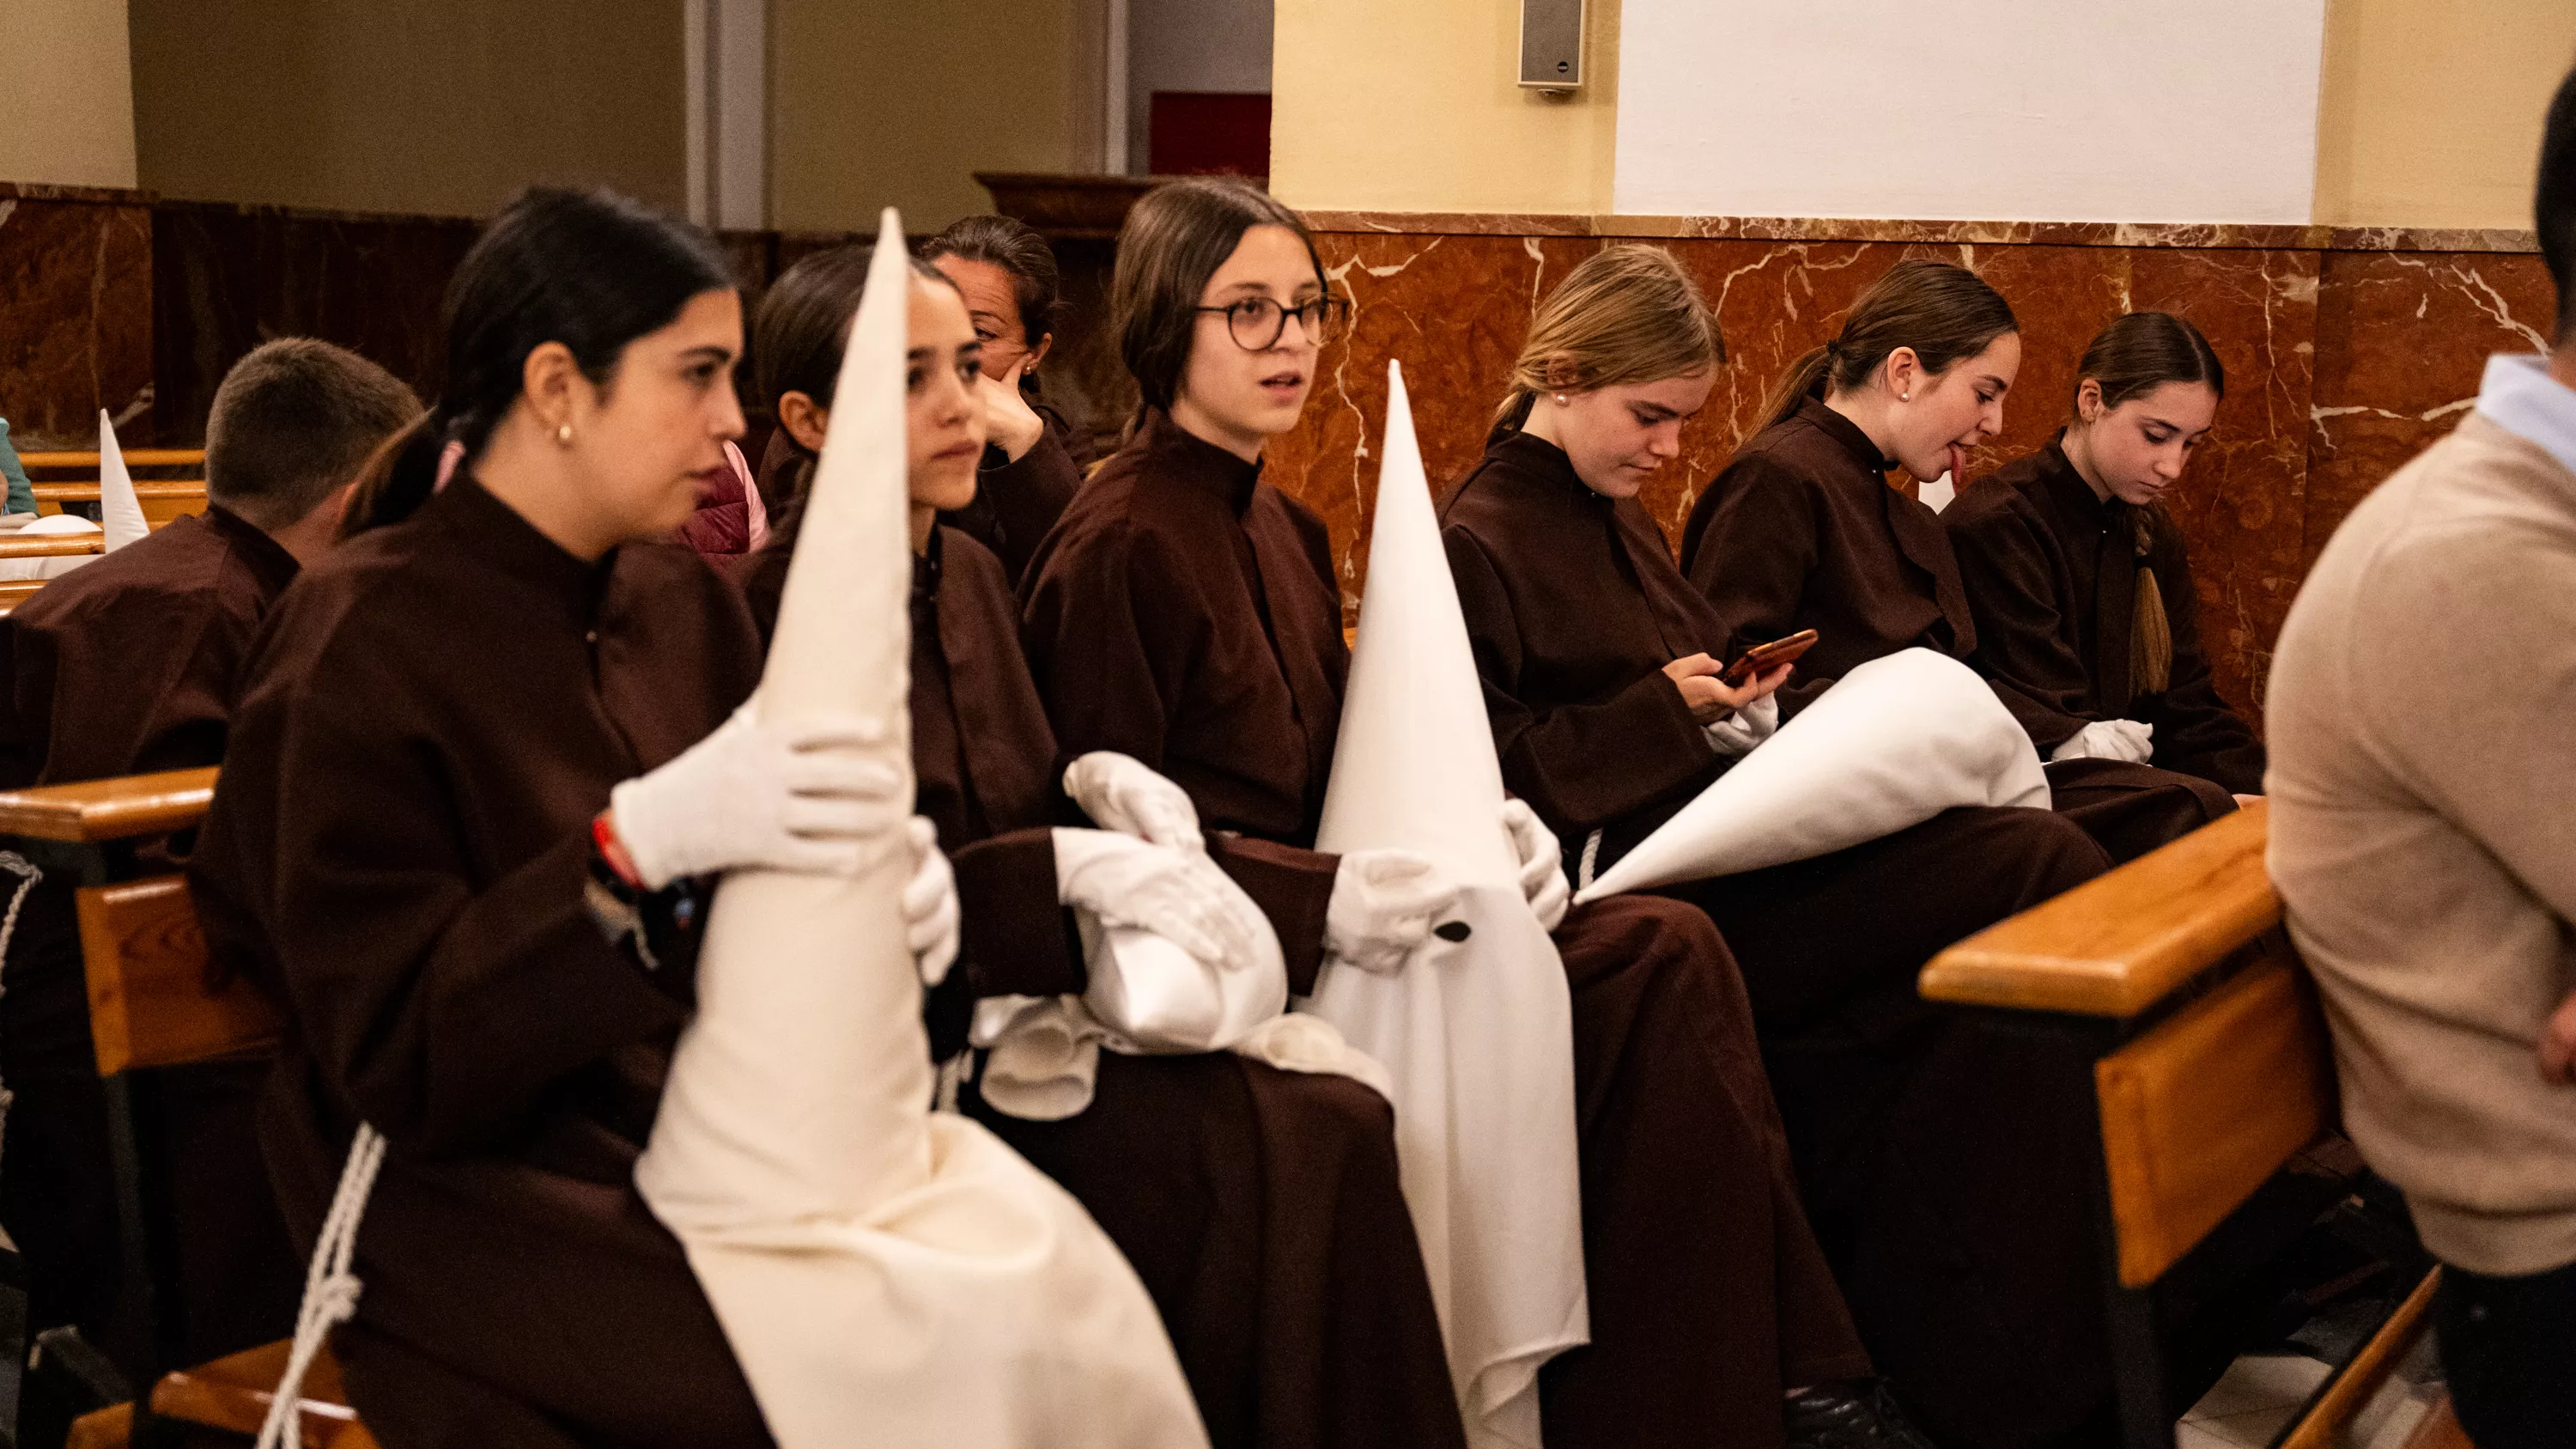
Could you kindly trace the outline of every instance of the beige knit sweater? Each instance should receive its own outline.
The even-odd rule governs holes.
[[[2333,1030],[2347,1127],[2371,1164],[2405,1191],[2426,1244],[2442,1259],[2481,1274],[2527,1275],[2576,1261],[2576,1089],[2539,1078],[2534,1047],[2546,1017],[2576,984],[2576,502],[2576,476],[2540,447],[2474,413],[2363,503],[2334,535],[2292,607],[2269,678],[2270,871],[2287,905],[2291,934],[2320,982]]]

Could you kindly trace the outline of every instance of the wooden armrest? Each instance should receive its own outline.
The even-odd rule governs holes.
[[[67,557],[104,553],[103,535],[99,533],[40,535],[34,537],[0,538],[0,559]]]
[[[205,455],[203,449],[124,449],[121,455],[130,467],[186,466],[203,463]],[[29,469],[98,468],[101,456],[95,451],[39,451],[20,453],[21,465]]]
[[[165,834],[202,823],[210,803],[217,775],[215,766],[0,792],[0,835],[76,843],[92,843]]]
[[[96,1056],[102,1077],[136,1068],[187,1065],[255,1051],[274,1045],[280,1030],[279,1012],[255,984],[239,976],[217,983],[184,879],[175,874],[115,885],[80,888],[75,897]]]
[[[2281,921],[2281,906],[2264,866],[2268,802],[2257,801],[2185,837],[1942,951],[1923,971],[1919,988],[1927,998],[1956,1003],[2112,1017],[2136,1016]]]
[[[197,499],[206,497],[206,482],[202,479],[189,480],[138,480],[133,483],[138,499]],[[63,502],[95,502],[101,497],[101,485],[97,480],[30,484],[33,496],[40,501]]]
[[[253,1437],[259,1433],[289,1358],[291,1343],[280,1340],[164,1376],[151,1390],[151,1407],[156,1415]],[[357,1419],[347,1403],[339,1366],[327,1347],[309,1365],[299,1402],[299,1436],[306,1449],[322,1449],[359,1442],[341,1438]]]

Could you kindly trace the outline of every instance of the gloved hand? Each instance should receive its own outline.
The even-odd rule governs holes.
[[[1092,751],[1071,762],[1063,778],[1066,793],[1098,826],[1168,847],[1188,851],[1204,851],[1204,840],[1192,800],[1180,786],[1129,756],[1111,751]]]
[[[1764,695],[1726,718],[1703,726],[1704,736],[1718,753],[1730,759],[1741,759],[1777,731],[1779,724],[1779,708],[1775,695]]]
[[[1109,831],[1059,828],[1053,831],[1060,903],[1088,911],[1105,925],[1134,927],[1157,934],[1204,962],[1221,968],[1253,960],[1259,932],[1268,928],[1255,905],[1208,857]]]
[[[1571,889],[1565,878],[1559,841],[1524,800],[1513,798],[1504,801],[1502,818],[1517,853],[1520,889],[1544,929],[1552,933],[1561,922],[1571,903]]]
[[[2123,717],[2089,723],[2054,749],[2049,756],[2052,761],[2090,758],[2109,759],[2141,764],[2149,763],[2152,753],[2152,725]]]
[[[681,877],[744,867],[827,874],[856,873],[871,840],[899,824],[908,813],[908,802],[898,799],[903,779],[893,764],[857,752],[884,739],[882,727],[869,719],[807,719],[775,724],[757,721],[747,705],[706,738],[659,768],[615,786],[611,799],[612,827],[645,887],[656,890]]]
[[[960,944],[960,909],[951,865],[937,844],[935,823],[917,814],[904,823],[905,840],[912,856],[913,870],[899,897],[907,931],[907,942],[925,988],[940,985],[956,958]]]
[[[1434,863],[1408,850],[1380,849],[1352,852],[1342,857],[1327,910],[1325,948],[1328,954],[1350,965],[1379,974],[1392,974],[1457,905],[1460,891]]]

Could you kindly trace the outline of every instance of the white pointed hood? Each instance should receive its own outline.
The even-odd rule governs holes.
[[[682,1036],[636,1185],[681,1242],[781,1448],[934,1442],[966,1449],[1203,1449],[1206,1434],[1146,1290],[1080,1205],[974,1122],[930,1109],[933,1088],[917,967],[907,946],[898,895],[912,871],[908,849],[894,834],[853,878],[737,870],[720,883],[697,969],[698,1011]],[[904,379],[911,277],[901,224],[889,208],[846,350],[755,710],[765,718],[828,715],[876,722],[881,756],[912,790],[908,731],[909,589]]]
[[[1402,1180],[1442,1326],[1453,1381],[1472,1449],[1539,1449],[1537,1372],[1549,1357],[1588,1339],[1588,1302],[1583,1271],[1569,992],[1554,944],[1523,898],[1501,810],[1505,795],[1469,639],[1438,531],[1400,370],[1390,366],[1388,416],[1360,624],[1317,846],[1328,852],[1397,847],[1429,858],[1463,887],[1456,915],[1473,933],[1455,944],[1434,935],[1391,976],[1328,963],[1310,1007],[1388,1071]]]
[[[1367,847],[1402,847],[1432,858],[1463,883],[1508,887],[1517,881],[1516,863],[1498,823],[1505,792],[1463,615],[1440,537],[1399,364],[1390,362],[1387,422],[1362,613],[1345,692],[1332,771],[1318,829],[1317,849],[1338,854]]]
[[[105,551],[111,552],[147,536],[150,531],[108,413],[103,408],[99,415],[99,443],[101,518]]]

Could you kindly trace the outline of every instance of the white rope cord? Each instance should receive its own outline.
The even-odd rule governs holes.
[[[303,1379],[333,1327],[354,1315],[362,1285],[350,1268],[359,1228],[385,1149],[384,1138],[364,1122],[359,1126],[311,1261],[288,1363],[272,1400],[255,1449],[278,1449],[301,1438],[295,1433]]]
[[[24,901],[31,890],[43,877],[43,871],[16,851],[0,851],[0,867],[18,875],[21,879],[10,899],[4,916],[0,916],[0,995],[5,995],[5,969],[9,949]],[[7,1115],[15,1096],[4,1083],[0,1082],[0,1141],[4,1141]]]

